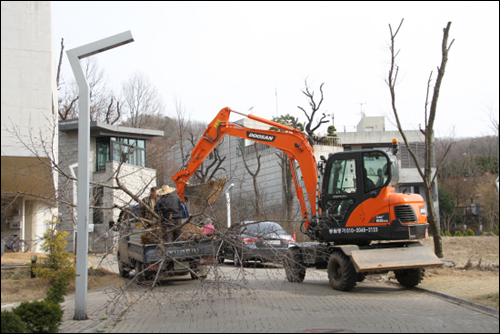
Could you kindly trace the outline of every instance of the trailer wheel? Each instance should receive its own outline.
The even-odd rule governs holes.
[[[329,282],[333,289],[343,291],[348,291],[352,290],[355,286],[357,282],[357,274],[351,261],[344,253],[338,252],[334,252],[330,257],[327,269]]]
[[[424,278],[425,270],[424,268],[416,268],[414,269],[396,270],[394,271],[396,279],[397,279],[399,283],[405,287],[410,288],[417,286],[423,279]]]
[[[136,279],[138,284],[144,281],[145,277],[144,278],[144,273],[140,273],[143,271],[143,265],[141,262],[137,261],[136,260],[135,267],[136,275],[137,279]]]
[[[297,283],[301,283],[305,279],[306,269],[299,251],[291,249],[286,256],[284,261],[284,265],[286,277],[289,282]]]
[[[130,270],[126,269],[124,264],[121,260],[120,258],[120,254],[118,253],[117,259],[118,261],[118,265],[119,275],[122,277],[126,278],[129,276]]]

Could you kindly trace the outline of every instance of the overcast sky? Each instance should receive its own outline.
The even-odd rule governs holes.
[[[499,2],[493,2],[251,2],[247,3],[217,2],[88,2],[52,1],[52,15],[55,59],[59,54],[61,37],[65,40],[66,50],[130,30],[136,42],[103,53],[97,57],[100,67],[106,71],[108,82],[115,91],[136,71],[141,71],[149,77],[164,99],[167,115],[174,116],[174,99],[181,102],[192,119],[210,122],[224,106],[245,113],[253,106],[253,114],[269,119],[278,114],[290,113],[304,121],[305,117],[297,106],[308,108],[308,100],[301,92],[306,77],[312,91],[319,95],[319,85],[324,82],[324,100],[321,111],[335,116],[335,126],[339,132],[352,131],[360,119],[361,109],[368,116],[386,116],[386,130],[394,129],[389,90],[385,82],[389,68],[389,24],[396,28],[403,17],[404,21],[396,42],[399,49],[400,80],[397,89],[397,106],[405,129],[416,129],[423,123],[426,86],[429,75],[440,64],[443,29],[451,20],[450,41],[454,38],[439,99],[435,130],[438,137],[450,136],[454,130],[457,137],[479,136],[493,133],[487,114],[491,110],[498,113],[499,72]],[[66,80],[74,78],[65,55],[63,72]],[[233,115],[231,121],[241,118]]]

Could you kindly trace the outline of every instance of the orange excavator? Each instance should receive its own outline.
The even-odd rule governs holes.
[[[398,170],[396,156],[398,142],[393,140],[393,148],[388,151],[376,149],[334,153],[317,163],[314,154],[314,150],[306,135],[297,129],[252,115],[246,115],[224,107],[209,125],[190,155],[189,159],[184,168],[173,176],[180,199],[186,201],[185,193],[188,181],[203,162],[226,135],[247,139],[274,147],[286,153],[289,158],[297,197],[300,203],[303,225],[302,232],[315,242],[294,243],[289,246],[289,252],[284,262],[287,279],[292,282],[303,282],[307,266],[327,270],[330,283],[335,290],[349,291],[369,273],[381,273],[392,270],[400,284],[409,287],[417,286],[423,278],[425,267],[443,266],[443,262],[417,240],[428,237],[428,226],[424,201],[420,195],[396,193],[394,187],[398,181]],[[249,128],[229,122],[230,113],[236,113],[278,129],[280,131]],[[300,177],[297,168],[297,162],[300,167]]]

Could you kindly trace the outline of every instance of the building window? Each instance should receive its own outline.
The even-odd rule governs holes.
[[[96,171],[104,171],[106,162],[111,160],[130,164],[138,166],[145,167],[146,163],[146,141],[142,139],[117,137],[104,137],[100,138],[97,138],[96,161]]]
[[[110,160],[110,141],[109,137],[106,137],[102,138],[97,138],[96,142],[97,142],[96,152],[97,156],[96,163],[96,171],[104,171],[105,169],[105,163]]]

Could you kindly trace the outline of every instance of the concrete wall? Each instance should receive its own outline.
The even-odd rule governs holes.
[[[366,117],[365,115],[358,124],[356,130],[357,128],[357,132],[362,132],[381,131],[385,131],[385,118],[382,116],[370,117]]]
[[[57,90],[55,78],[55,67],[53,55],[50,1],[1,1],[1,8],[1,109],[1,122],[2,126],[1,137],[1,156],[33,156],[21,143],[12,139],[9,133],[3,129],[12,129],[14,125],[19,128],[20,135],[27,138],[31,135],[41,133],[48,139],[52,135],[57,114],[53,115],[53,105],[57,111]],[[36,140],[34,144],[41,143]]]

